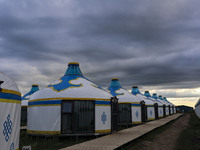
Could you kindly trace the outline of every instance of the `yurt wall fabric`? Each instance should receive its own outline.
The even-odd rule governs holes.
[[[5,150],[7,150],[14,149],[12,150],[19,149],[19,141],[20,123],[21,103],[21,94],[16,84],[13,80],[3,73],[0,72],[0,83],[1,81],[0,90],[0,136],[0,149]]]
[[[132,89],[132,94],[133,94],[140,98],[141,102],[143,100],[145,103],[145,105],[147,109],[147,120],[154,120],[155,119],[155,115],[154,102],[152,100],[148,99],[147,98],[147,97],[140,93],[140,92],[137,86],[133,86]]]
[[[94,128],[93,134],[102,134],[111,132],[111,105],[110,100],[112,95],[107,92],[97,85],[83,76],[80,70],[78,63],[69,63],[68,68],[65,75],[59,79],[55,81],[45,88],[40,90],[32,95],[29,101],[28,112],[28,127],[27,132],[31,134],[67,134],[86,133],[91,132],[92,128]],[[89,113],[90,118],[94,115],[93,119],[89,119],[90,123],[94,125],[93,127],[85,127],[89,130],[83,129],[82,125],[87,123],[79,117],[86,117],[82,114],[88,115]],[[78,118],[79,124],[75,127],[72,126],[78,123],[73,119],[74,117]],[[79,113],[79,116],[76,116],[75,114]],[[82,101],[87,102],[82,104]]]

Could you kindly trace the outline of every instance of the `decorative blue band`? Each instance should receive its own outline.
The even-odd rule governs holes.
[[[139,104],[131,104],[131,106],[142,106]]]
[[[9,93],[4,93],[0,92],[0,99],[7,99],[14,100],[21,101],[21,96],[15,94]]]
[[[61,104],[61,100],[48,100],[50,101],[46,100],[48,101],[37,101],[29,102],[28,104],[29,106],[38,105],[44,105],[57,104]]]
[[[110,105],[110,101],[97,101],[96,99],[95,104],[100,105]]]

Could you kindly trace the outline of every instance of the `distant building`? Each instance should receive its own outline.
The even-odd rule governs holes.
[[[176,106],[178,112],[186,113],[186,112],[194,110],[193,109],[193,107],[191,107],[183,105],[178,105],[180,106]]]

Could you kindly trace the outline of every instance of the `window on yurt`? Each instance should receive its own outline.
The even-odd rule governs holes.
[[[129,104],[119,104],[119,123],[122,124],[126,124],[131,123],[131,105]]]
[[[90,133],[94,132],[94,113],[95,109],[94,105],[94,101],[83,101],[79,100],[81,101],[63,101],[62,104],[62,124],[62,132],[63,134],[74,133]]]

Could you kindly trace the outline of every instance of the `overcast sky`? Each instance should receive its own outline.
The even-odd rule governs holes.
[[[132,85],[137,85],[143,90],[149,90],[168,97],[173,102],[177,104],[183,104],[194,105],[198,99],[200,92],[200,19],[200,0],[169,0],[165,1],[155,0],[102,0],[98,1],[92,0],[8,0],[0,0],[0,71],[4,72],[15,80],[23,94],[29,91],[32,84],[38,84],[42,88],[63,75],[67,67],[68,62],[75,61],[80,63],[81,70],[85,76],[105,88],[109,86],[111,78],[118,77],[122,86],[130,90]]]

